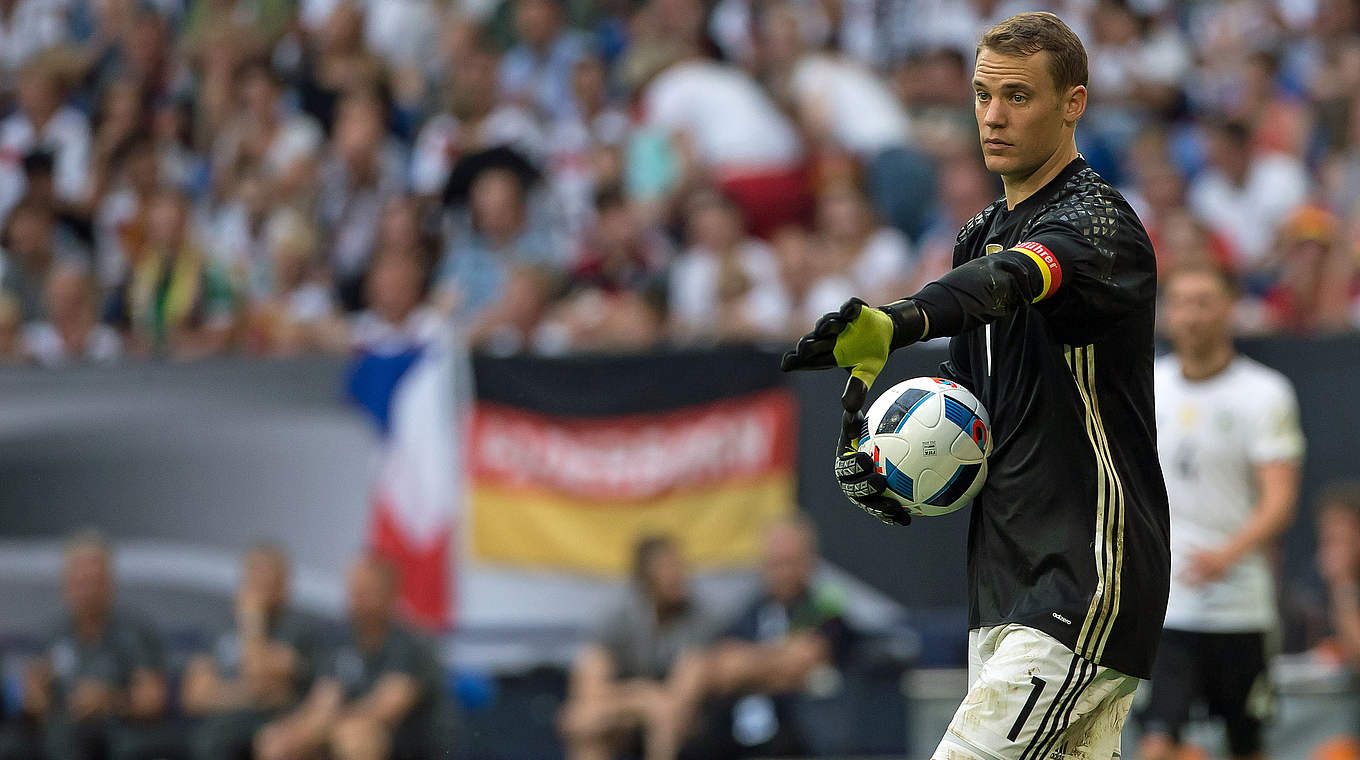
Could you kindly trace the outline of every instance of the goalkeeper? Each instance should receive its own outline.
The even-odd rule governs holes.
[[[1129,204],[1076,153],[1074,132],[1086,104],[1087,57],[1079,39],[1052,13],[1024,13],[990,28],[979,43],[974,77],[975,109],[985,164],[1003,179],[1004,195],[963,226],[956,241],[953,270],[905,300],[874,309],[856,299],[822,318],[783,360],[784,370],[842,367],[851,373],[842,400],[844,416],[834,472],[847,497],[885,522],[907,525],[910,515],[885,495],[886,481],[867,454],[856,451],[866,395],[891,351],[928,338],[950,336],[949,358],[940,372],[972,391],[990,412],[994,445],[987,481],[972,504],[968,542],[970,687],[933,759],[1011,760],[1119,757],[1119,735],[1139,678],[1148,678],[1166,607],[1169,575],[1167,498],[1157,457],[1152,382],[1156,262],[1147,234]]]

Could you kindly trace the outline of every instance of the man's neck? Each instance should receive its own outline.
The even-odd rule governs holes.
[[[1202,352],[1178,352],[1182,377],[1190,381],[1201,381],[1209,379],[1224,371],[1231,363],[1235,357],[1235,351],[1230,341],[1223,341]]]
[[[1041,165],[1031,173],[1022,178],[1002,174],[1007,210],[1011,210],[1049,183],[1073,160],[1078,157],[1074,141],[1068,141],[1063,148],[1056,151]]]

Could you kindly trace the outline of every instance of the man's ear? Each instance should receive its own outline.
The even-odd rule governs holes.
[[[1087,101],[1087,88],[1083,85],[1076,85],[1068,90],[1063,106],[1065,123],[1074,126],[1084,113]]]

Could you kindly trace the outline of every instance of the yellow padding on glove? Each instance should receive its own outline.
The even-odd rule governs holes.
[[[891,317],[883,311],[865,306],[856,318],[851,321],[837,337],[833,350],[833,355],[839,366],[850,369],[851,375],[861,380],[869,388],[885,365],[892,342],[894,327]]]

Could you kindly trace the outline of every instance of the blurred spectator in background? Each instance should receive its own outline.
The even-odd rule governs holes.
[[[617,185],[622,181],[622,148],[631,127],[630,117],[609,98],[608,71],[603,61],[596,56],[582,56],[573,65],[571,78],[573,106],[569,114],[558,118],[553,122],[547,139],[550,151],[548,170],[566,221],[568,234],[574,237],[589,223],[592,210],[591,204],[596,188]]]
[[[55,195],[64,202],[78,203],[85,199],[89,181],[90,129],[88,120],[82,112],[65,102],[65,84],[59,60],[51,55],[32,60],[20,73],[16,89],[17,109],[0,122],[0,223],[4,222],[10,211],[23,196],[26,188],[22,164],[23,157],[35,150],[45,150],[53,155]]]
[[[1252,149],[1249,127],[1240,121],[1211,120],[1206,120],[1208,168],[1190,185],[1188,197],[1190,208],[1231,245],[1235,270],[1246,272],[1260,266],[1268,253],[1278,227],[1293,210],[1306,199],[1308,188],[1305,169],[1297,159],[1281,153],[1258,154]]]
[[[429,119],[420,130],[415,141],[411,183],[415,192],[428,197],[444,193],[454,166],[465,156],[498,147],[509,147],[530,161],[541,157],[547,148],[542,129],[529,109],[514,103],[500,103],[497,99],[497,56],[480,34],[471,31],[466,37],[458,66],[448,73],[448,85],[443,91],[443,110]]]
[[[1259,327],[1267,331],[1300,334],[1329,334],[1360,328],[1360,285],[1354,256],[1356,243],[1342,238],[1338,219],[1326,209],[1311,205],[1301,207],[1289,216],[1281,226],[1276,245],[1257,273],[1259,281],[1270,281],[1260,299]]]
[[[563,118],[573,110],[572,80],[574,64],[587,52],[588,44],[585,34],[564,25],[565,0],[512,0],[516,43],[502,59],[500,73],[500,89],[504,97],[532,108],[543,118]]]
[[[868,68],[850,58],[804,49],[799,13],[793,3],[771,5],[763,14],[764,54],[767,71],[794,111],[813,155],[835,153],[850,155],[863,167],[866,188],[880,217],[913,238],[921,235],[936,191],[930,160],[911,145],[911,122],[902,104],[884,81]]]
[[[580,350],[613,352],[644,349],[659,340],[663,327],[662,303],[665,297],[665,269],[671,257],[671,248],[665,236],[646,226],[620,189],[606,186],[595,193],[594,223],[584,236],[583,246],[568,274],[566,294],[535,333],[535,350],[551,354]]]
[[[47,275],[44,290],[45,320],[26,324],[23,333],[23,352],[26,359],[42,367],[53,368],[85,363],[109,363],[118,360],[122,353],[122,338],[115,329],[97,321],[98,311],[96,284],[89,275],[87,267],[81,264],[64,263],[56,266]]]
[[[315,350],[346,350],[348,339],[329,285],[320,275],[321,269],[317,260],[318,236],[314,226],[298,210],[284,209],[272,214],[264,230],[264,254],[257,266],[262,270],[252,278],[246,315],[246,348],[258,354],[287,356]]]
[[[1335,643],[1341,656],[1355,669],[1360,670],[1360,483],[1349,482],[1331,485],[1318,500],[1317,519],[1317,569],[1326,585],[1330,602],[1330,616]]]
[[[316,682],[298,709],[268,724],[258,733],[254,751],[258,760],[295,760],[329,748],[330,756],[342,760],[434,760],[447,757],[455,746],[452,709],[444,696],[444,672],[431,646],[396,621],[397,571],[385,560],[366,554],[351,565],[348,581],[348,623],[342,644],[323,655]]]
[[[102,286],[115,286],[124,281],[130,271],[134,255],[146,245],[150,202],[159,187],[155,145],[147,135],[139,133],[130,136],[117,146],[110,157],[111,176],[108,181],[107,190],[93,210],[94,269]],[[223,245],[222,251],[236,250],[232,246]]]
[[[632,585],[622,605],[607,614],[595,640],[578,654],[572,667],[567,701],[559,718],[569,760],[607,760],[622,754],[640,755],[645,760],[670,760],[676,757],[704,688],[705,659],[701,649],[709,645],[719,624],[692,594],[687,566],[678,546],[668,538],[656,536],[641,539],[634,550]]]
[[[341,305],[348,311],[356,311],[362,306],[362,278],[375,246],[381,212],[386,201],[402,194],[405,187],[404,175],[405,157],[400,147],[387,133],[384,104],[376,92],[358,91],[345,96],[337,105],[331,143],[318,173],[318,222],[325,235],[323,248],[327,253],[327,265],[337,285]]]
[[[521,350],[546,301],[549,280],[559,274],[567,255],[539,187],[540,172],[521,155],[510,148],[495,148],[463,158],[449,182],[449,199],[466,207],[456,215],[455,225],[437,277],[440,300],[476,345],[495,341],[503,352]]]
[[[810,199],[803,147],[793,124],[751,77],[736,67],[701,58],[675,44],[659,44],[636,58],[631,80],[646,87],[639,92],[644,124],[669,137],[673,161],[681,167],[680,190],[701,182],[715,183],[741,210],[752,233],[765,236],[781,223],[807,218],[810,210]]]
[[[64,41],[68,31],[61,4],[47,0],[0,0],[0,86],[9,81],[19,69],[36,55]]]
[[[719,698],[708,709],[705,735],[690,748],[696,756],[711,760],[748,757],[797,756],[810,751],[797,723],[794,705],[798,694],[806,689],[810,678],[843,662],[851,643],[852,633],[845,620],[842,593],[813,579],[818,559],[815,532],[810,522],[797,516],[776,523],[767,531],[762,562],[762,590],[728,630],[727,638],[717,644],[711,656],[710,691]]]
[[[289,112],[282,104],[280,94],[281,82],[265,60],[253,59],[243,64],[234,72],[231,92],[236,103],[215,138],[213,148],[213,172],[219,193],[228,192],[238,179],[240,171],[247,168],[256,170],[265,179],[267,196],[275,203],[290,199],[303,190],[313,174],[323,135],[317,123],[307,115]]]
[[[250,757],[256,732],[294,705],[310,686],[320,649],[317,632],[289,609],[289,558],[279,546],[263,542],[247,550],[242,558],[240,580],[235,599],[234,624],[216,637],[211,654],[198,655],[189,662],[184,675],[181,698],[185,714],[203,718],[194,733],[194,760],[233,760]]]
[[[852,185],[844,184],[826,189],[819,194],[817,208],[817,228],[831,267],[848,275],[856,288],[856,294],[870,303],[886,303],[903,297],[908,282],[912,279],[914,259],[906,238],[901,231],[893,227],[879,225],[873,209],[862,192]]]
[[[446,317],[427,301],[429,261],[417,251],[391,248],[381,250],[370,267],[365,284],[367,308],[352,318],[349,335],[350,347],[354,351],[389,356],[417,351],[438,341],[446,329]]]
[[[837,263],[815,235],[801,225],[787,224],[777,229],[772,236],[771,245],[776,257],[783,294],[787,301],[784,310],[787,316],[782,334],[767,337],[796,338],[822,315],[839,309],[839,305],[859,293],[854,282],[843,274]]]
[[[42,320],[47,317],[44,299],[45,281],[51,271],[60,264],[87,266],[88,256],[74,241],[61,237],[53,207],[35,200],[25,200],[12,210],[0,238],[0,288],[17,298],[24,321]]]
[[[715,190],[701,189],[691,195],[685,207],[685,226],[689,247],[674,261],[670,274],[669,306],[671,310],[672,333],[681,343],[705,340],[749,340],[759,337],[768,325],[784,325],[787,304],[780,287],[778,263],[771,249],[763,242],[745,234],[740,209],[732,200]]]
[[[28,669],[23,692],[23,711],[40,728],[42,752],[51,760],[129,760],[153,757],[179,758],[184,755],[173,726],[167,718],[167,687],[161,643],[152,627],[135,615],[115,606],[112,552],[104,538],[94,533],[80,533],[69,540],[64,551],[63,589],[67,610],[41,657]],[[32,744],[14,758],[31,758],[41,754]]]
[[[337,104],[349,92],[380,88],[384,81],[383,61],[365,46],[364,33],[366,9],[376,9],[379,4],[348,1],[317,3],[329,6],[323,25],[313,38],[314,45],[304,49],[299,63],[297,94],[300,109],[329,132],[333,132]]]
[[[165,355],[178,359],[190,359],[220,352],[227,347],[235,326],[234,295],[226,275],[212,265],[190,228],[188,199],[178,190],[162,189],[149,201],[146,242],[142,249],[133,253],[130,276],[115,294],[111,309],[116,322],[127,326],[130,350],[139,355]]]

